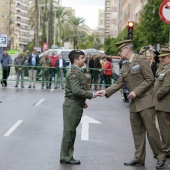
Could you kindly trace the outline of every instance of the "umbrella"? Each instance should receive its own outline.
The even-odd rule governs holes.
[[[88,48],[90,49],[87,49],[84,51],[85,55],[90,54],[90,55],[94,55],[101,54],[99,50],[92,48]]]

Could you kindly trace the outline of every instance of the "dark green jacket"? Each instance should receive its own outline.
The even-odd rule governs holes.
[[[73,100],[83,106],[85,102],[86,98],[89,99],[93,98],[93,92],[89,91],[87,91],[87,79],[83,72],[77,67],[76,66],[72,66],[67,73],[65,83],[65,95],[66,99],[70,99]]]

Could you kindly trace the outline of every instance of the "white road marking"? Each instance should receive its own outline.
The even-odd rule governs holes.
[[[45,99],[41,99],[41,100],[37,102],[34,106],[39,106],[44,100]]]
[[[50,92],[52,92],[56,89],[51,89]]]
[[[84,115],[81,119],[82,127],[81,136],[81,140],[89,140],[89,125],[90,123],[101,124],[101,123],[94,119],[85,115],[85,117]]]
[[[23,121],[24,120],[20,120],[12,126],[3,136],[9,136]]]

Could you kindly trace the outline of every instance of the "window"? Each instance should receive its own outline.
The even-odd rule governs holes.
[[[110,23],[110,20],[106,20],[105,23],[108,24]]]
[[[113,12],[113,18],[116,19],[118,18],[118,13],[117,12]]]
[[[106,6],[110,6],[111,5],[110,1],[107,1],[106,4]]]
[[[103,25],[103,20],[100,20],[100,25]]]
[[[5,6],[5,0],[2,0],[2,6]]]
[[[110,14],[106,14],[106,18],[110,18]]]
[[[106,10],[106,12],[110,12],[110,7],[107,7]]]

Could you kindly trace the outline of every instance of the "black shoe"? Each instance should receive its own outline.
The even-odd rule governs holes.
[[[17,88],[19,86],[17,85],[15,86],[13,86]]]
[[[153,158],[156,159],[157,159],[157,155],[154,155]]]
[[[166,155],[166,158],[170,158],[170,155]]]
[[[78,160],[72,159],[69,161],[60,160],[60,163],[63,164],[69,164],[76,165],[80,165],[80,161]]]
[[[140,162],[137,160],[133,160],[130,162],[125,162],[124,165],[127,166],[137,166],[135,165],[140,166],[144,166],[145,164],[141,162]]]
[[[28,86],[28,88],[31,88],[31,86]]]
[[[4,83],[1,81],[2,88],[3,87],[5,87]]]
[[[165,164],[165,160],[161,160],[163,161],[157,161],[156,168],[156,169],[160,169],[164,168]]]
[[[57,89],[57,87],[53,88],[56,89]]]
[[[35,88],[35,85],[32,87]]]
[[[21,86],[21,88],[24,88],[24,86]]]

